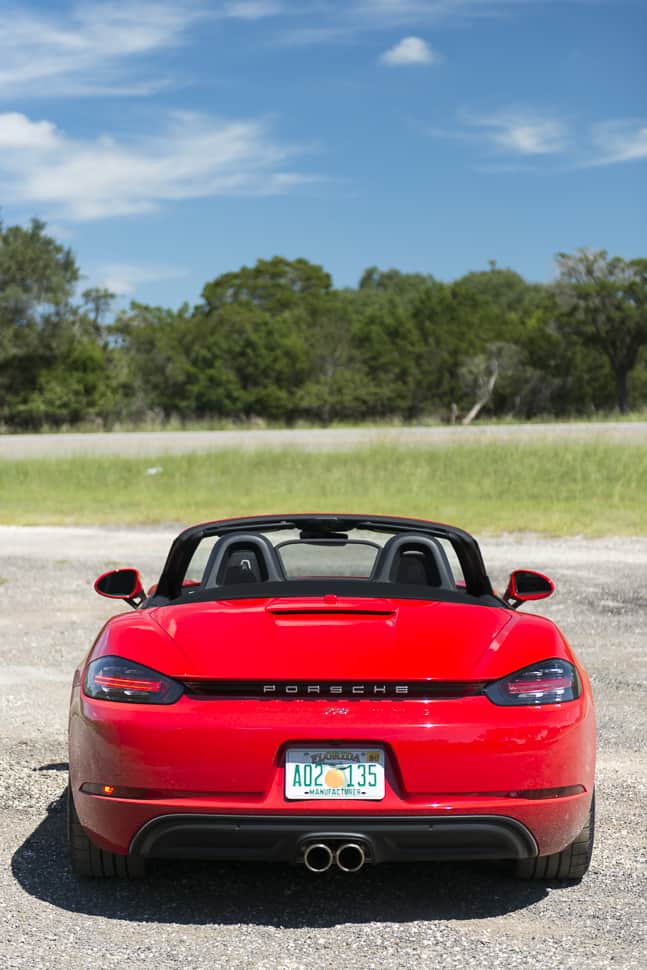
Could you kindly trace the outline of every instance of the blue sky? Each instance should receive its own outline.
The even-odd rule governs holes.
[[[338,285],[354,285],[367,265],[426,272],[448,280],[495,260],[533,279],[551,279],[554,253],[586,246],[628,257],[647,255],[647,4],[640,0],[111,0],[107,3],[59,0],[3,0],[0,39],[0,205],[4,223],[26,222],[33,214],[47,221],[53,234],[72,246],[89,284],[108,285],[123,298],[167,305],[197,302],[203,283],[221,273],[272,255],[301,256],[324,265]]]

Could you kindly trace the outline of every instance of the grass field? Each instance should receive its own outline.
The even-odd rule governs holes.
[[[290,511],[359,511],[408,515],[453,522],[479,534],[521,530],[554,535],[647,535],[647,445],[600,443],[543,443],[434,446],[428,449],[383,445],[338,452],[309,452],[298,449],[276,450],[234,450],[139,459],[104,457],[0,461],[0,522],[8,524],[128,524],[187,523],[234,515]]]

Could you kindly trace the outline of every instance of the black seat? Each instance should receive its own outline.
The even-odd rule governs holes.
[[[438,587],[442,585],[439,569],[429,550],[415,549],[405,550],[399,552],[392,567],[392,581],[399,584],[408,584],[425,585]]]
[[[216,585],[231,585],[247,583],[264,582],[267,578],[267,570],[263,569],[256,551],[253,547],[234,548],[222,561]]]
[[[456,589],[455,582],[449,561],[440,541],[434,536],[411,533],[403,533],[391,537],[385,544],[375,563],[371,578],[375,582],[387,582],[396,584],[428,586],[447,589]]]
[[[237,533],[220,537],[212,549],[203,574],[202,584],[204,588],[284,580],[284,576],[274,547],[265,535],[251,533]]]

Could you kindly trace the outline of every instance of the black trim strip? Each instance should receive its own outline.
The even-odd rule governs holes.
[[[327,680],[278,680],[269,678],[265,680],[211,680],[190,679],[181,681],[188,696],[199,698],[220,699],[317,700],[353,699],[358,700],[404,700],[408,699],[461,698],[482,695],[488,682],[447,681]]]
[[[333,579],[319,578],[312,580],[289,580],[277,582],[265,582],[215,587],[205,590],[200,587],[187,587],[173,600],[166,599],[158,592],[145,603],[147,607],[221,601],[235,601],[243,599],[266,599],[320,597],[331,594],[341,597],[398,600],[436,601],[511,610],[505,603],[492,594],[484,593],[477,597],[463,590],[450,590],[422,585],[375,582],[369,580]]]

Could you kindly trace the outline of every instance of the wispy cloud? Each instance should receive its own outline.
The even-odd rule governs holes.
[[[124,83],[124,66],[127,61],[145,56],[181,43],[187,31],[204,12],[199,5],[190,5],[185,1],[117,0],[112,3],[93,3],[76,6],[57,16],[39,11],[28,12],[23,5],[4,12],[0,37],[0,96],[18,92],[23,96],[33,94],[103,93],[114,84],[121,93],[129,93],[131,81],[133,93],[146,93],[160,86],[160,81],[142,80],[130,74]]]
[[[405,38],[381,55],[380,60],[384,65],[391,66],[431,65],[438,62],[438,58],[427,42],[422,37],[410,36]]]
[[[471,8],[478,11],[502,6],[507,0],[349,0],[349,2],[339,5],[347,16],[389,26],[411,23],[424,23],[435,22],[459,15]]]
[[[292,170],[289,161],[303,150],[275,141],[267,123],[261,120],[221,121],[202,114],[184,112],[172,115],[162,132],[121,141],[105,135],[93,140],[72,139],[47,121],[34,121],[18,113],[0,115],[0,179],[6,198],[16,204],[27,204],[58,219],[90,220],[152,211],[173,200],[230,195],[263,195],[283,193],[300,184],[316,181],[317,177]]]
[[[55,13],[17,3],[2,12],[2,28],[0,32],[0,97],[11,95],[84,96],[111,94],[148,95],[167,85],[167,78],[141,77],[137,69],[143,61],[155,54],[183,44],[198,23],[206,21],[235,19],[251,21],[280,14],[285,6],[274,0],[232,0],[216,4],[201,0],[91,0],[69,5]]]
[[[119,297],[131,296],[140,285],[168,280],[184,278],[189,275],[189,270],[185,267],[175,265],[157,264],[145,264],[113,263],[100,267],[91,274],[97,285],[106,288]]]
[[[245,20],[256,20],[274,16],[284,13],[286,10],[285,4],[271,0],[233,0],[225,5],[223,9],[226,16]]]
[[[337,7],[345,12],[347,16],[362,17],[367,20],[379,21],[383,24],[392,24],[434,22],[445,21],[449,19],[497,16],[534,5],[559,4],[569,3],[574,4],[595,3],[597,0],[337,0]]]
[[[568,148],[567,129],[563,122],[557,118],[526,111],[505,111],[497,114],[467,120],[468,127],[479,132],[497,150],[521,156],[531,156],[561,154]]]
[[[284,5],[286,13],[293,13],[294,18],[307,16],[308,23],[304,25],[291,24],[280,33],[279,41],[283,43],[309,45],[346,41],[366,32],[405,27],[414,28],[454,22],[465,23],[487,17],[495,17],[517,13],[528,7],[550,3],[573,4],[598,2],[595,0],[318,0],[310,0],[309,4]]]
[[[593,157],[581,164],[585,167],[592,166],[599,166],[647,159],[647,123],[633,120],[618,120],[594,124],[592,129],[591,140],[593,147]]]
[[[425,134],[433,138],[463,142],[491,160],[486,164],[479,164],[480,171],[545,171],[549,158],[558,159],[561,170],[588,168],[647,160],[647,123],[634,119],[620,119],[594,123],[586,127],[566,122],[555,114],[542,113],[530,108],[514,108],[479,116],[463,113],[455,127],[431,127],[417,123],[416,127]]]

